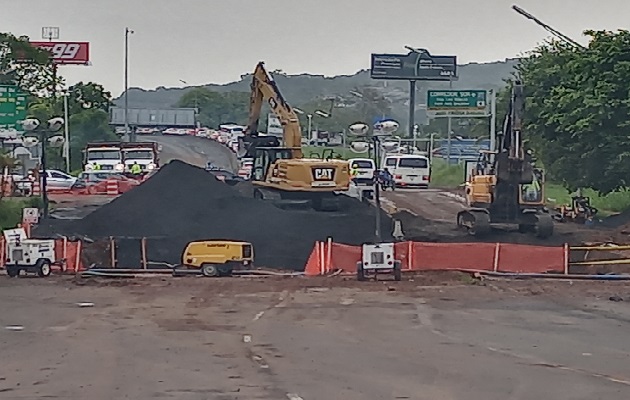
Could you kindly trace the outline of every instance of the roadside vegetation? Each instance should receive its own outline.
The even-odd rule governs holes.
[[[41,208],[41,199],[33,197],[25,199],[17,198],[5,198],[0,201],[0,229],[6,229],[15,228],[22,219],[23,209],[26,207],[34,207]]]

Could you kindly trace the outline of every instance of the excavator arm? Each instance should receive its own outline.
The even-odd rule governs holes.
[[[262,137],[258,135],[258,128],[262,107],[265,100],[270,106],[272,111],[278,118],[283,128],[283,135],[284,147],[291,149],[293,158],[303,158],[303,153],[301,147],[301,141],[302,137],[299,120],[297,115],[281,94],[274,80],[266,70],[263,62],[259,62],[254,72],[251,85],[251,91],[248,126],[246,130],[246,136],[243,140],[248,146],[247,153],[252,154],[256,147],[276,147],[280,144],[276,137],[272,136]]]
[[[520,81],[516,81],[513,86],[508,112],[505,118],[502,136],[501,137],[499,150],[495,160],[495,169],[497,176],[497,182],[503,182],[509,184],[527,184],[532,182],[533,178],[533,169],[531,163],[531,158],[526,153],[524,148],[523,129],[523,117],[525,109],[525,103],[523,87]]]

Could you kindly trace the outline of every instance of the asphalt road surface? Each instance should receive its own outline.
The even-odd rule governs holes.
[[[235,172],[238,168],[238,164],[235,156],[227,147],[213,140],[188,135],[182,136],[155,135],[149,136],[141,136],[137,140],[155,141],[162,145],[162,150],[160,156],[160,161],[162,165],[174,159],[181,160],[193,165],[205,167],[209,161],[223,168],[231,170]]]
[[[362,284],[337,278],[307,279],[263,279],[145,278],[125,285],[125,281],[73,282],[66,279],[0,279],[0,301],[4,306],[0,318],[0,398],[8,400],[49,398],[69,400],[90,399],[173,399],[184,400],[219,399],[362,400],[366,399],[479,400],[565,400],[622,399],[630,397],[630,308],[627,303],[607,300],[613,292],[630,297],[628,284],[495,282],[479,285],[457,276],[446,282],[416,275],[413,281]],[[93,307],[79,307],[79,302],[93,302]]]

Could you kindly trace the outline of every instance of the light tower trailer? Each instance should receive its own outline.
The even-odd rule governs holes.
[[[371,275],[376,281],[378,274],[393,274],[395,280],[400,282],[402,278],[401,267],[401,261],[395,259],[394,248],[394,243],[379,243],[375,244],[363,244],[362,249],[362,260],[357,263],[357,281],[366,281]]]
[[[46,277],[51,274],[53,266],[60,266],[63,270],[64,266],[63,260],[57,260],[55,256],[55,239],[28,239],[24,230],[20,228],[17,229],[4,230],[3,234],[6,241],[5,268],[9,277],[18,277],[21,271],[28,273],[34,273],[41,277]]]

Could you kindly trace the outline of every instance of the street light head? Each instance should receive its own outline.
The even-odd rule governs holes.
[[[22,125],[24,130],[29,131],[33,131],[39,127],[40,125],[40,121],[34,118],[28,118],[23,121]]]
[[[298,108],[294,107],[293,106],[293,110],[297,113],[302,115],[303,113],[304,115],[304,111]]]
[[[35,146],[39,144],[39,140],[35,137],[28,136],[23,138],[23,143],[24,147],[30,148]]]
[[[61,147],[65,141],[64,137],[59,135],[55,135],[57,136],[53,136],[48,139],[49,145],[52,147]]]
[[[65,122],[63,118],[59,117],[56,117],[49,120],[48,121],[48,128],[49,130],[54,132],[58,131],[63,127],[64,123]]]
[[[355,141],[350,144],[350,150],[355,153],[359,154],[364,153],[369,149],[370,145],[369,143],[361,141]]]
[[[366,124],[361,122],[357,122],[349,126],[349,129],[352,134],[359,136],[365,136],[368,132],[370,127]]]
[[[324,118],[329,118],[330,116],[330,114],[320,110],[317,110],[316,109],[315,114]]]

